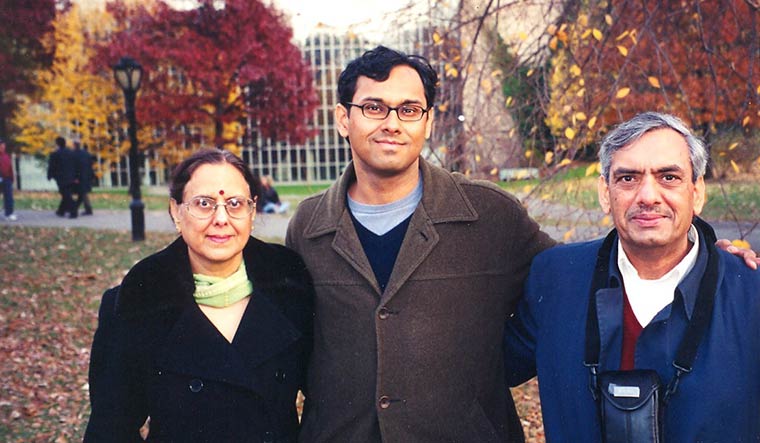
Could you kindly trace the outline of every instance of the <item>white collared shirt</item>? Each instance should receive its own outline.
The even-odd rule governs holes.
[[[618,243],[618,257],[617,264],[623,279],[626,293],[633,311],[639,323],[644,327],[666,306],[673,302],[676,287],[691,270],[694,266],[697,260],[699,245],[698,232],[692,224],[688,232],[688,240],[694,244],[685,257],[672,269],[659,279],[653,280],[648,280],[640,278],[637,271],[632,264],[625,253],[619,240]]]

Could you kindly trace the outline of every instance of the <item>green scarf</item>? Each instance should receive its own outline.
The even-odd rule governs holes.
[[[209,276],[201,274],[193,274],[195,285],[194,299],[200,305],[215,307],[220,308],[229,306],[241,300],[252,293],[253,287],[252,283],[248,279],[244,260],[236,272],[226,278]]]

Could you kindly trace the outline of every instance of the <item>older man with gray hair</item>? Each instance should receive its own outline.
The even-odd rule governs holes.
[[[602,173],[597,187],[601,208],[612,217],[615,227],[606,239],[555,247],[535,257],[526,286],[526,294],[505,332],[505,350],[510,361],[509,384],[518,384],[537,374],[547,441],[633,441],[637,442],[682,441],[758,441],[760,432],[760,273],[745,266],[741,259],[716,248],[713,229],[698,217],[706,200],[704,176],[708,156],[704,144],[675,116],[657,113],[643,113],[617,127],[606,136],[600,150]]]

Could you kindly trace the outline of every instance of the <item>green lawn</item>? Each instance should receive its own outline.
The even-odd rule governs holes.
[[[15,208],[22,209],[55,210],[60,202],[60,196],[57,192],[47,191],[15,191],[14,196]],[[94,209],[128,209],[131,201],[131,197],[126,190],[117,189],[115,190],[96,190],[90,194],[90,200]],[[142,194],[142,200],[145,205],[146,209],[155,210],[166,210],[168,206],[168,192],[164,195]]]
[[[597,194],[597,177],[585,177],[585,167],[578,167],[546,180],[528,180],[508,182],[499,182],[500,186],[527,202],[536,199],[587,209],[598,209]],[[704,209],[703,216],[709,220],[736,220],[753,221],[760,219],[760,187],[755,181],[707,181],[708,201]],[[40,192],[18,191],[13,194],[18,209],[31,209],[54,210],[59,203],[59,195],[54,192]],[[128,209],[131,199],[126,189],[95,190],[90,196],[94,209]],[[328,184],[304,185],[295,185],[283,184],[276,186],[281,199],[289,201],[294,208],[302,199],[327,189]],[[151,188],[143,190],[142,199],[148,210],[166,210],[168,203],[168,191],[164,188]]]
[[[559,174],[551,179],[545,180],[531,180],[508,182],[501,182],[500,186],[517,195],[525,201],[536,199],[587,209],[598,209],[597,186],[598,176],[585,177],[583,173],[584,168],[575,168],[564,174]],[[760,187],[756,182],[747,180],[739,181],[727,181],[707,180],[707,202],[703,210],[702,216],[707,220],[716,221],[728,220],[753,221],[760,219]]]
[[[322,191],[328,188],[331,184],[315,184],[311,185],[307,184],[302,185],[298,184],[281,184],[276,186],[278,193],[281,197],[286,196],[299,200]]]
[[[16,208],[23,209],[55,210],[59,204],[60,196],[57,192],[49,191],[14,191],[14,200]],[[131,197],[126,189],[96,189],[89,196],[94,209],[128,209],[131,201]],[[326,189],[330,185],[281,185],[276,188],[281,199],[289,201],[293,207],[299,202],[306,197]],[[163,187],[142,189],[142,200],[148,210],[166,210],[168,206],[168,189]]]

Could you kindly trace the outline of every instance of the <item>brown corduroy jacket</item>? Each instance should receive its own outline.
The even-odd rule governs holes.
[[[423,196],[411,219],[386,290],[382,294],[358,238],[345,201],[349,184],[356,179],[352,164],[330,189],[301,203],[289,226],[286,244],[301,254],[313,278],[316,292],[314,348],[309,368],[307,401],[300,440],[304,442],[486,442],[523,441],[523,433],[504,377],[505,361],[501,343],[505,321],[513,311],[533,256],[555,244],[526,213],[519,201],[491,183],[470,180],[460,174],[453,174],[421,160]]]

